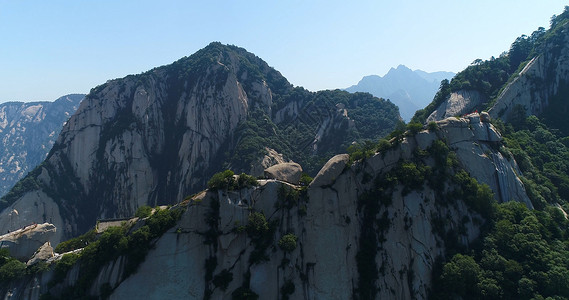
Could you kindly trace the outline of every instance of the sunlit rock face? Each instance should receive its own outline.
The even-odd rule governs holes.
[[[205,186],[205,175],[211,175],[209,170],[222,146],[235,130],[239,122],[244,120],[251,105],[271,106],[271,93],[267,85],[253,83],[246,92],[239,75],[244,71],[239,69],[239,56],[229,51],[220,53],[197,74],[184,75],[173,66],[158,68],[139,76],[130,76],[123,79],[110,81],[92,90],[82,103],[76,114],[67,123],[44,167],[46,175],[41,180],[45,185],[57,187],[47,198],[56,198],[64,208],[63,217],[80,228],[94,224],[96,219],[130,216],[142,205],[153,205],[179,202],[192,191]],[[74,234],[76,228],[70,228],[69,236]],[[195,65],[201,62],[189,61]]]
[[[473,90],[461,90],[456,92],[451,93],[448,99],[441,104],[435,111],[428,116],[427,122],[442,120],[451,117],[461,116],[467,114],[474,112],[476,108],[487,101],[485,97],[477,91]]]
[[[539,54],[529,60],[519,72],[513,74],[507,84],[501,88],[500,92],[495,99],[488,99],[477,90],[459,90],[451,93],[449,97],[438,106],[427,118],[427,122],[440,120],[451,117],[460,116],[471,113],[489,103],[494,103],[487,109],[492,118],[499,118],[506,122],[512,119],[533,115],[540,115],[549,107],[552,99],[569,91],[569,23],[558,29],[559,33],[555,38],[545,42],[541,49]]]

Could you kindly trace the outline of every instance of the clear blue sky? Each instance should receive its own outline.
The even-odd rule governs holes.
[[[240,46],[256,54],[278,70],[293,84],[313,90],[344,88],[356,83],[365,75],[376,74],[381,75],[400,64],[427,71],[460,71],[477,58],[487,59],[507,50],[516,37],[529,33],[541,26],[549,29],[550,16],[563,12],[565,1],[555,0],[531,1],[497,0],[367,1],[299,0],[277,1],[205,1],[172,0],[158,1],[136,0],[0,0],[0,102],[9,101],[53,100],[68,93],[88,93],[91,88],[108,80],[142,72],[189,55],[213,41]]]

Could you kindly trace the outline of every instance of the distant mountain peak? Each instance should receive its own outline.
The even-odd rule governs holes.
[[[407,70],[412,71],[411,69],[406,66],[402,64],[400,64],[399,66],[398,64],[397,70]]]
[[[400,108],[401,117],[408,122],[416,111],[430,103],[439,87],[441,80],[453,78],[454,73],[441,71],[431,73],[420,70],[413,70],[403,64],[399,64],[396,68],[392,67],[384,76],[374,75],[368,75],[363,77],[357,84],[346,89],[349,92],[367,92],[377,97],[388,99]]]

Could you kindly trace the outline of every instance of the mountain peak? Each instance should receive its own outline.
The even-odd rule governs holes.
[[[93,89],[64,127],[47,159],[35,173],[28,175],[28,181],[33,180],[42,174],[42,182],[32,187],[41,190],[50,186],[50,196],[41,201],[58,204],[66,213],[63,218],[59,210],[45,216],[37,209],[24,216],[21,209],[18,222],[0,214],[0,227],[4,232],[32,222],[39,222],[51,218],[58,231],[55,240],[72,236],[85,231],[99,219],[132,216],[139,206],[146,204],[153,206],[180,202],[188,195],[204,187],[209,177],[223,168],[250,173],[262,164],[269,148],[289,159],[304,165],[307,173],[317,173],[317,162],[326,159],[325,155],[342,152],[355,140],[350,137],[365,137],[371,140],[377,140],[392,130],[399,119],[399,112],[393,104],[366,94],[351,95],[343,91],[325,91],[313,93],[301,88],[295,88],[278,72],[261,59],[242,48],[214,42],[193,54],[168,65],[158,67],[144,73],[113,80]],[[10,205],[19,206],[26,193],[22,187],[0,200],[0,209]],[[64,226],[65,218],[73,218],[74,227]],[[368,111],[374,109],[371,118],[363,116],[362,110]]]
[[[439,72],[429,73],[418,70],[414,71],[401,63],[395,68],[391,68],[383,77],[376,75],[370,75],[363,77],[359,83],[346,89],[348,92],[368,92],[377,97],[389,99],[400,108],[401,117],[408,121],[418,109],[427,105],[433,98],[440,85],[440,81],[435,79],[441,77],[441,80],[445,78],[454,76],[454,73],[446,72]]]
[[[383,77],[385,77],[389,75],[390,74],[396,73],[409,72],[413,72],[411,69],[406,66],[402,64],[401,64],[396,67],[397,68],[391,67],[389,70]]]
[[[404,65],[400,65],[396,68],[391,68],[385,76],[383,76],[383,78],[387,78],[391,76],[403,75],[404,76],[413,76],[414,72],[410,69]]]

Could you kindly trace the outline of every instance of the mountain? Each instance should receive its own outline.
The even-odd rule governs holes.
[[[365,76],[358,84],[345,89],[349,92],[368,92],[378,97],[388,99],[398,106],[402,117],[405,121],[409,121],[415,112],[430,103],[438,89],[442,80],[452,78],[455,74],[451,72],[436,72],[430,73],[419,70],[414,71],[400,64],[396,69],[391,68],[386,75],[382,77],[375,75]]]
[[[8,102],[0,104],[0,135],[2,139],[0,159],[0,197],[4,196],[13,186],[20,179],[44,160],[58,136],[64,124],[76,110],[85,95],[73,94],[59,98],[53,102]]]
[[[332,156],[311,180],[296,163],[286,162],[288,154],[274,150],[263,152],[271,163],[284,160],[265,169],[261,178],[227,170],[212,174],[206,188],[170,206],[141,206],[126,218],[100,220],[82,235],[52,247],[49,242],[57,231],[52,224],[32,224],[0,236],[4,249],[0,249],[0,294],[14,298],[45,299],[99,298],[274,299],[569,299],[569,150],[564,113],[568,95],[566,76],[569,32],[569,5],[561,15],[552,18],[551,29],[518,38],[506,55],[486,61],[478,61],[451,80],[443,80],[433,101],[406,125],[400,122],[385,139],[352,143],[347,153]],[[72,135],[83,144],[87,140],[76,133],[101,130],[101,137],[122,136],[124,140],[145,128],[134,113],[129,122],[113,119],[111,114],[99,113],[87,117],[78,111],[72,119],[113,120],[107,128],[114,136],[94,125],[63,133],[46,161],[28,177],[29,194],[44,194],[37,204],[47,208],[49,197],[58,196],[48,186],[69,192],[69,196],[48,209],[71,207],[61,218],[82,215],[81,196],[74,188],[83,180],[75,173],[58,173],[65,182],[49,185],[56,162],[71,171],[81,164],[63,160],[64,154],[74,155],[73,142],[63,143]],[[221,148],[230,167],[253,151],[236,152],[245,131],[261,143],[246,142],[254,149],[278,145],[272,136],[291,147],[290,153],[296,153],[279,126],[287,117],[300,138],[312,119],[303,116],[303,127],[291,121],[306,107],[299,94],[320,101],[351,96],[343,92],[305,94],[304,89],[288,87],[290,98],[280,97],[269,73],[263,73],[272,95],[271,113],[253,118],[275,126],[261,126],[247,117],[234,133],[234,148]],[[362,133],[350,101],[338,102],[329,110],[319,110],[324,116],[310,147],[301,148],[313,158],[324,147],[318,142],[338,137],[331,145]],[[137,163],[151,147],[143,141],[116,145],[94,137],[105,161],[120,157],[126,166]],[[252,94],[239,66],[214,56],[200,74],[208,74],[209,78],[239,78],[245,94]],[[427,120],[444,102],[449,107],[452,93],[466,106],[493,110]],[[170,181],[189,166],[172,154],[159,165],[178,164],[162,174]],[[107,90],[112,82],[91,92],[106,100],[83,105],[120,107]],[[182,142],[184,138],[169,138],[167,134],[146,136],[167,142],[156,148],[165,149]],[[255,59],[238,48],[212,44],[205,49],[222,49],[227,56],[237,51],[250,62]],[[104,169],[91,172],[93,178],[109,177],[118,182],[121,177]],[[176,137],[185,127],[171,127],[166,121],[158,126]],[[221,77],[211,65],[227,66],[237,72]],[[11,205],[0,219],[18,221]],[[106,180],[108,190],[120,192],[128,188]],[[230,98],[211,98],[203,103],[231,103]],[[117,86],[113,90],[128,95],[131,88]],[[145,74],[158,74],[176,64],[156,69]],[[220,109],[208,109],[208,116],[218,116]],[[176,84],[182,92],[194,84]],[[267,127],[274,133],[253,135]],[[212,132],[212,127],[203,126],[200,133]],[[472,95],[484,100],[472,105]],[[125,192],[119,203],[131,201]],[[171,185],[178,192],[186,184]],[[140,143],[141,151],[127,150]],[[86,156],[98,157],[89,147]],[[173,108],[174,116],[187,110]],[[370,98],[371,103],[383,103],[378,98]],[[353,94],[367,100],[368,94]],[[167,84],[155,85],[169,91]],[[128,175],[128,166],[119,173]],[[13,203],[24,203],[25,196]]]
[[[343,91],[310,92],[302,88],[292,86],[281,74],[259,58],[241,48],[213,43],[191,56],[141,74],[110,81],[91,90],[75,113],[66,124],[46,160],[8,193],[0,203],[0,232],[11,231],[29,224],[48,222],[59,228],[51,243],[83,233],[95,224],[98,219],[131,217],[139,207],[174,204],[202,189],[213,174],[227,168],[260,176],[265,168],[277,162],[293,160],[301,164],[307,173],[315,175],[322,163],[332,156],[343,151],[353,143],[379,139],[394,129],[399,117],[397,108],[391,103],[364,93],[351,94]]]

